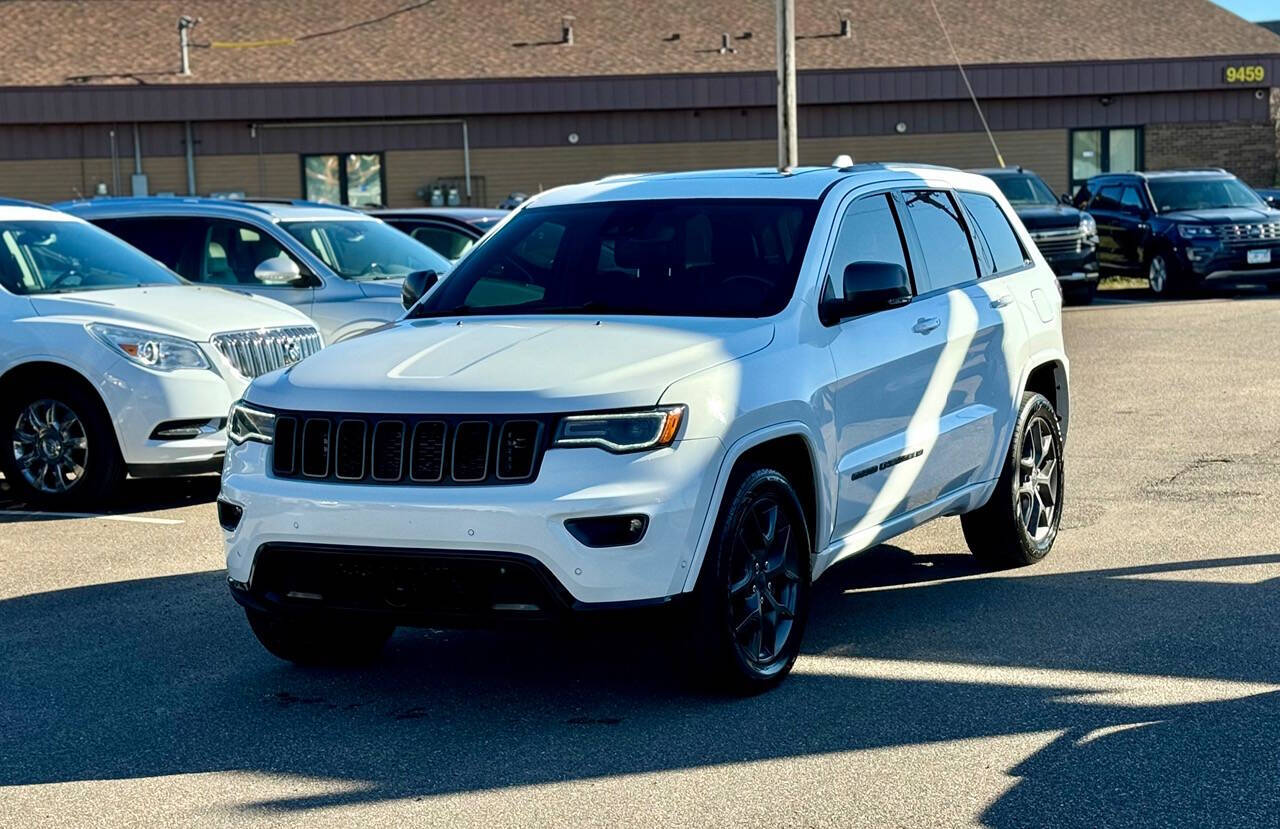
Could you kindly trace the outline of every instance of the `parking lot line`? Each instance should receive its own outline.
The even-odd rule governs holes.
[[[161,518],[145,516],[102,514],[70,512],[55,512],[12,510],[0,511],[0,519],[10,516],[20,518],[32,518],[48,520],[65,519],[93,519],[137,523],[163,525],[180,525],[186,522],[182,519]]]

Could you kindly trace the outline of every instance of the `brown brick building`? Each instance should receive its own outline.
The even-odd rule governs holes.
[[[774,163],[774,0],[519,0],[344,0],[342,4],[312,0],[13,0],[4,4],[0,70],[0,194],[50,202],[95,193],[226,192],[412,205],[436,190],[476,204],[494,204],[506,195],[619,172]],[[1036,169],[1059,191],[1097,170],[1222,165],[1259,186],[1277,181],[1280,37],[1202,0],[1164,0],[1158,7],[1112,0],[937,0],[940,12],[1006,159]],[[931,7],[918,0],[797,0],[801,162],[826,163],[840,152],[862,160],[913,160],[964,166],[992,166],[994,158]],[[185,14],[200,21],[189,33],[189,74],[181,74],[178,21]]]

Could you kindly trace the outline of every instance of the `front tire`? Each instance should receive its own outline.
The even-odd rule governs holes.
[[[996,568],[1027,566],[1041,560],[1050,552],[1059,529],[1065,484],[1062,432],[1053,406],[1040,393],[1024,392],[1008,454],[994,493],[984,506],[961,517],[965,540],[971,552],[983,564]]]
[[[1158,297],[1165,298],[1184,295],[1190,292],[1194,286],[1193,281],[1184,271],[1178,259],[1164,250],[1153,254],[1148,261],[1147,274],[1150,291]]]
[[[790,671],[798,655],[809,610],[811,537],[797,493],[783,474],[771,468],[759,468],[731,479],[695,593],[693,620],[693,665],[705,683],[715,689],[744,696],[759,693],[777,685]]]
[[[0,449],[0,467],[16,498],[26,502],[58,508],[81,506],[99,507],[115,493],[126,472],[108,413],[94,394],[77,383],[56,379],[35,382],[8,393],[9,399],[0,404],[0,429],[4,435]]]
[[[332,617],[288,616],[246,608],[245,612],[250,626],[258,641],[271,653],[280,659],[302,665],[351,665],[368,663],[376,659],[394,631],[394,624]]]
[[[1098,282],[1095,280],[1064,290],[1064,303],[1068,305],[1079,306],[1089,305],[1093,303],[1098,289]]]

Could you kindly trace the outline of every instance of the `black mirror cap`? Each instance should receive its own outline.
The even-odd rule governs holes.
[[[439,281],[440,275],[434,270],[421,270],[411,272],[406,276],[402,285],[402,305],[407,310],[413,307],[421,298],[426,293]]]
[[[818,311],[824,324],[830,325],[845,319],[903,305],[911,301],[912,295],[908,274],[902,265],[896,263],[861,261],[847,264],[843,276],[844,298],[823,300]]]

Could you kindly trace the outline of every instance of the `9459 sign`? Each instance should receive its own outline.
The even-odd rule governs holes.
[[[1229,65],[1224,67],[1223,74],[1224,82],[1230,84],[1255,84],[1264,82],[1267,78],[1264,65],[1250,64],[1252,65]]]

